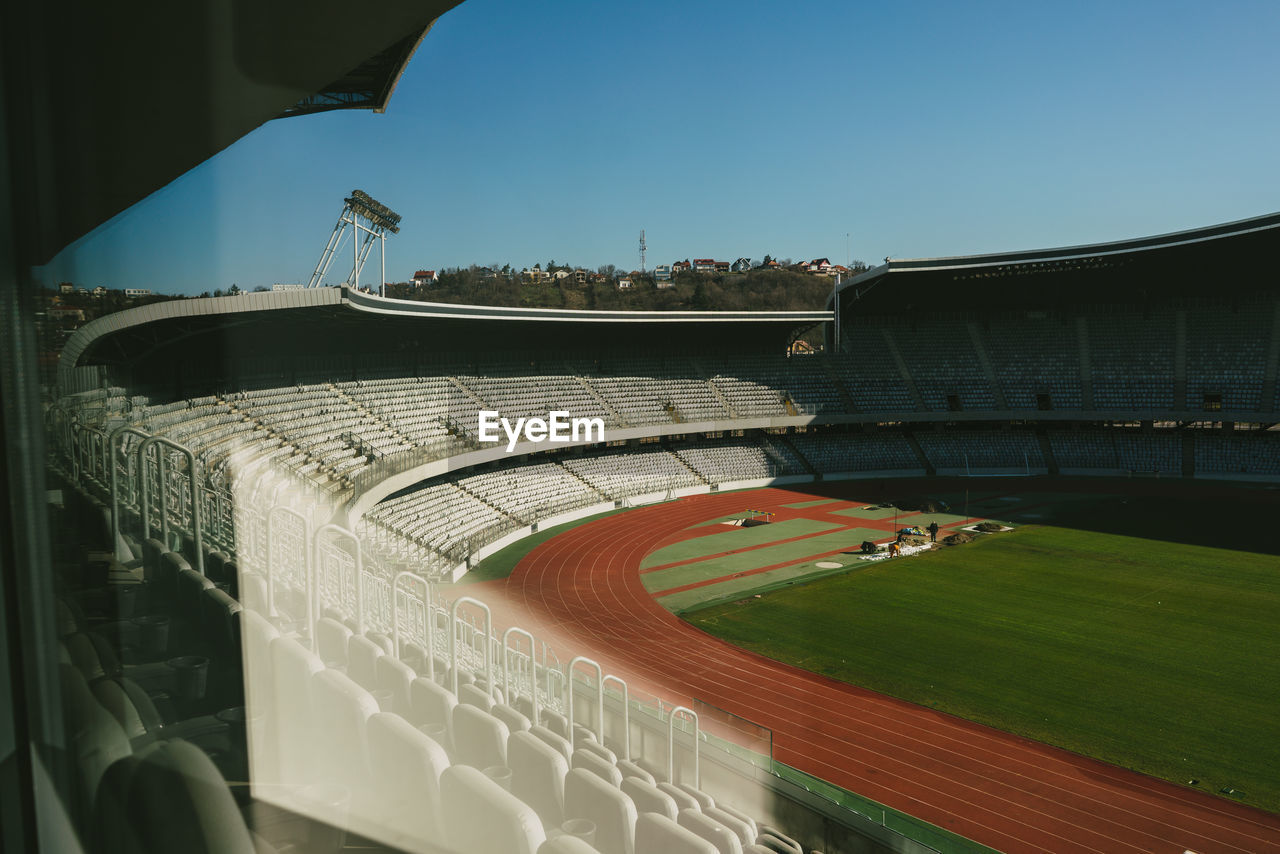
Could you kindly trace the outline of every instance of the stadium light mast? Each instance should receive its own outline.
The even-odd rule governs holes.
[[[379,294],[385,297],[385,242],[387,233],[398,233],[401,216],[359,189],[352,191],[350,197],[344,199],[344,206],[327,244],[306,287],[311,288],[320,286],[335,255],[348,226],[353,229],[353,266],[344,283],[358,289],[361,271],[375,242],[380,245],[381,265],[381,280]]]

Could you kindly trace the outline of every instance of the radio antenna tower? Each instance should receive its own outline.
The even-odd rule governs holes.
[[[645,232],[643,228],[640,233],[639,244],[640,272],[645,274],[646,270],[646,251]]]
[[[360,190],[354,190],[349,198],[344,199],[344,206],[336,225],[311,277],[307,287],[312,288],[320,285],[331,264],[348,225],[353,227],[353,265],[344,283],[353,288],[359,288],[360,274],[375,242],[381,247],[381,282],[378,293],[385,295],[385,240],[387,232],[398,233],[401,216]]]

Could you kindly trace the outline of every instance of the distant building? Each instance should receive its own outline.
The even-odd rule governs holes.
[[[59,292],[62,294],[71,294],[74,292],[75,288],[74,284],[69,282],[63,282],[58,285]]]
[[[722,273],[730,272],[731,264],[728,262],[715,261],[714,264],[714,268],[715,272]]]
[[[628,278],[618,279],[617,288],[620,290],[630,289],[632,286],[632,280]]]
[[[587,283],[589,274],[588,271],[579,268],[574,270],[573,273],[574,279],[576,284],[583,285]]]
[[[829,260],[825,258],[819,258],[811,261],[804,265],[805,269],[812,274],[821,275],[834,275],[834,270]]]
[[[540,265],[536,265],[531,269],[526,268],[521,274],[523,278],[530,282],[535,283],[550,279],[550,274],[540,269]]]
[[[745,272],[751,269],[751,262],[749,258],[742,257],[733,262],[730,269],[734,272]]]
[[[713,259],[694,259],[693,264],[693,272],[714,272],[716,263]]]
[[[691,263],[687,259],[683,262],[677,261],[672,264],[673,275],[677,273],[690,271],[692,267]]]
[[[271,288],[272,292],[283,291],[303,290],[304,286],[301,284],[279,283],[274,283]]]
[[[419,287],[438,282],[439,277],[437,271],[433,270],[419,270],[415,272],[412,280],[414,285]]]
[[[659,283],[670,282],[673,272],[672,265],[667,264],[655,266],[654,273],[655,281]]]
[[[125,288],[124,293],[127,298],[138,298],[150,296],[152,293],[149,289],[131,288]]]
[[[781,269],[781,265],[776,261],[771,259],[764,262],[760,265],[760,269],[773,270]]]
[[[105,287],[100,285],[96,287],[92,290],[92,295],[95,297],[102,297],[106,295],[108,291]]]
[[[571,274],[570,271],[564,270],[555,270],[551,275],[554,279],[558,281],[570,277]]]
[[[55,306],[48,309],[47,313],[49,318],[55,321],[72,321],[83,322],[85,318],[83,310],[78,308],[63,306]]]

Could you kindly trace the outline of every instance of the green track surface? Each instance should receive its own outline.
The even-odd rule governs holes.
[[[728,527],[722,531],[683,541],[661,548],[648,555],[641,564],[641,569],[718,554],[736,549],[749,548],[786,539],[838,528],[838,523],[806,519],[794,519],[752,527]]]
[[[857,528],[839,530],[791,542],[765,546],[733,554],[718,554],[707,559],[641,574],[641,581],[646,589],[655,593],[689,584],[732,575],[737,573],[810,557],[834,550],[856,551],[860,543],[866,539],[886,536],[883,531]],[[841,560],[855,560],[852,555],[840,555]],[[747,529],[745,533],[761,529]]]
[[[803,509],[827,504],[836,503],[839,499],[819,499],[815,500],[790,504],[782,505],[783,507],[791,509]]]
[[[1046,511],[1060,526],[1033,525],[907,559],[887,561],[753,598],[697,610],[686,619],[731,643],[803,668],[1183,784],[1194,778],[1197,788],[1216,794],[1226,786],[1237,790],[1236,798],[1271,811],[1280,810],[1280,567],[1280,556],[1244,550],[1266,542],[1273,553],[1274,527],[1244,505],[1210,510],[1214,522],[1233,520],[1239,536],[1193,523],[1202,508],[1103,499]]]
[[[880,507],[872,505],[849,508],[828,511],[834,515],[849,516],[857,518],[882,520],[887,518],[892,519],[896,514],[900,515],[905,511],[900,511],[893,507]]]

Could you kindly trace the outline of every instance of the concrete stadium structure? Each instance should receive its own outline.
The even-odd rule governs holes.
[[[405,62],[449,2],[380,4],[375,15],[314,3],[178,5],[162,10],[28,5],[4,10],[5,182],[16,219],[0,235],[9,264],[0,302],[7,536],[0,537],[0,613],[6,653],[0,666],[0,841],[10,851],[236,851],[371,849],[584,852],[926,851],[953,842],[924,825],[854,813],[770,772],[767,737],[739,717],[630,685],[590,660],[601,653],[572,637],[532,638],[495,603],[433,595],[433,582],[456,576],[498,546],[560,520],[688,493],[822,478],[1035,471],[1274,479],[1280,309],[1260,270],[1280,215],[1143,241],[968,259],[892,262],[846,284],[832,310],[794,315],[601,315],[396,303],[338,289],[185,301],[116,314],[83,328],[64,351],[59,390],[42,400],[34,382],[32,271],[84,234],[271,118],[334,108],[384,109]],[[546,412],[568,399],[607,419],[606,447],[481,449],[469,421],[479,407]],[[1173,810],[1142,817],[1214,843],[1250,821],[1235,814],[1207,830],[1206,812],[1169,798]],[[833,354],[787,359],[784,345],[812,323],[829,324]],[[1043,800],[1011,805],[1034,840]],[[1253,851],[1280,844],[1262,819]],[[571,835],[584,821],[596,826],[594,845]],[[1056,835],[1062,851],[1088,847]]]

